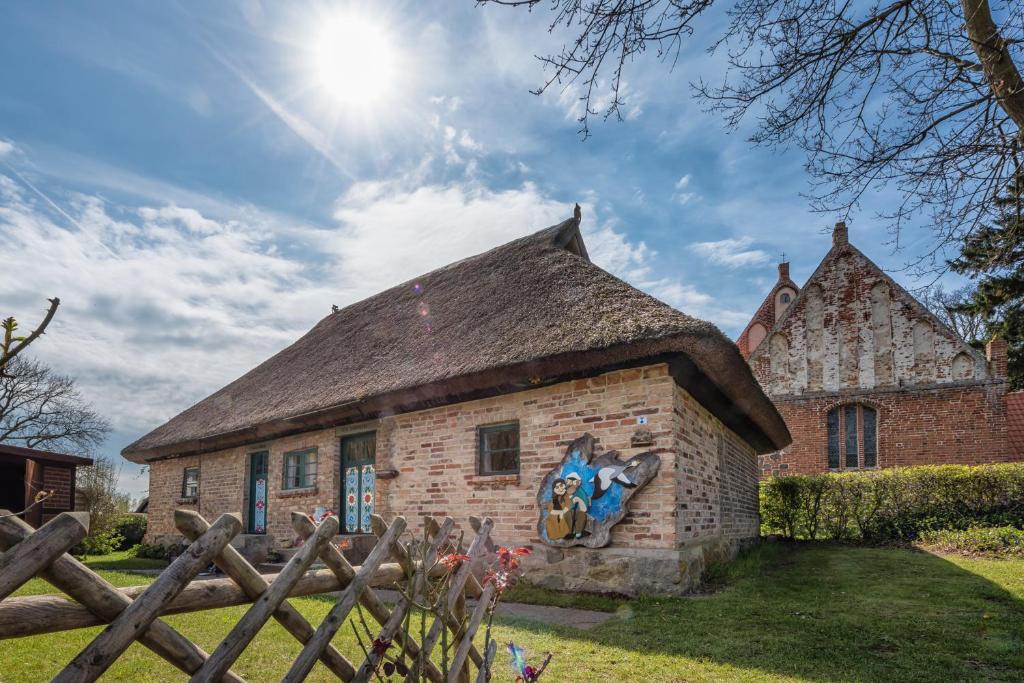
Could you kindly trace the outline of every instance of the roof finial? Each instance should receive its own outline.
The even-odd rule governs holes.
[[[577,202],[574,208],[574,219],[578,222],[581,220],[582,214],[581,206]]]

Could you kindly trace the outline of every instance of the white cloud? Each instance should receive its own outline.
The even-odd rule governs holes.
[[[759,249],[747,249],[753,242],[753,238],[747,237],[742,237],[708,242],[699,242],[691,245],[692,251],[716,264],[733,268],[761,264],[767,262],[770,258],[766,251]]]
[[[179,195],[174,203],[114,204],[97,195],[69,194],[49,184],[45,194],[19,176],[0,175],[0,250],[13,263],[33,265],[29,268],[0,270],[0,291],[4,291],[4,312],[29,322],[37,319],[48,296],[60,296],[63,303],[52,328],[32,351],[59,370],[75,376],[84,394],[126,440],[137,437],[237,377],[299,337],[336,304],[343,306],[426,272],[561,221],[571,215],[571,204],[557,201],[530,183],[499,191],[472,180],[443,185],[429,183],[432,168],[428,160],[406,175],[392,179],[354,183],[336,202],[336,225],[313,227],[268,214],[250,206],[210,202],[204,210],[185,205]],[[715,298],[674,276],[657,272],[654,252],[644,242],[631,239],[608,218],[599,220],[596,197],[584,204],[584,233],[590,255],[597,264],[689,314],[717,319]]]
[[[9,140],[4,139],[0,137],[0,158],[1,158],[13,152],[15,148],[14,144]]]
[[[283,226],[212,220],[189,208],[115,207],[94,196],[74,195],[60,214],[37,196],[1,177],[8,192],[0,217],[0,250],[13,262],[33,267],[0,270],[0,290],[5,291],[5,311],[27,321],[35,320],[47,296],[61,296],[62,305],[52,328],[32,350],[63,372],[73,374],[98,411],[110,418],[117,432],[140,434],[247,370],[297,336],[329,309],[332,294],[324,289],[306,264],[277,254],[273,237],[283,231]]]
[[[691,174],[685,174],[675,183],[675,190],[672,196],[672,199],[682,205],[686,205],[695,198],[699,198],[698,194],[688,189],[691,182]]]

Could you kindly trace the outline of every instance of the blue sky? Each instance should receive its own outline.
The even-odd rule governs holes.
[[[39,319],[49,295],[64,301],[55,325],[33,351],[58,369],[76,377],[87,399],[116,426],[105,450],[111,454],[291,342],[331,310],[449,262],[568,218],[576,201],[584,206],[584,236],[598,264],[689,314],[709,319],[735,337],[775,278],[775,264],[784,251],[797,281],[803,282],[829,247],[828,228],[837,217],[813,214],[801,194],[809,189],[800,154],[753,147],[690,97],[689,82],[722,76],[722,60],[704,52],[722,18],[711,15],[672,71],[647,56],[627,71],[625,122],[593,123],[591,139],[579,139],[579,93],[571,87],[531,96],[544,74],[533,55],[557,48],[564,36],[547,34],[547,14],[457,2],[365,2],[269,3],[243,0],[220,3],[19,3],[6,7],[0,42],[0,309],[28,323]],[[927,248],[926,232],[909,232],[896,253],[875,213],[896,199],[881,189],[851,216],[851,240],[889,270],[897,269]],[[146,489],[145,476],[126,464],[122,484],[137,497]],[[921,284],[900,271],[892,273],[909,288]]]

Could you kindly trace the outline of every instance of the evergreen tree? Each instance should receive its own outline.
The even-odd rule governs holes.
[[[997,198],[998,215],[993,225],[983,227],[965,238],[961,255],[950,263],[954,270],[978,280],[978,286],[970,300],[961,306],[962,311],[983,315],[988,322],[989,336],[999,335],[1007,341],[1009,348],[1009,372],[1012,388],[1024,389],[1024,173],[1019,173],[1003,195]]]

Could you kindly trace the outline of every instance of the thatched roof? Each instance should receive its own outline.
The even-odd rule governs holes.
[[[571,220],[439,269],[330,314],[304,336],[251,371],[125,448],[122,454],[134,462],[229,447],[311,429],[540,385],[650,361],[670,361],[678,381],[711,411],[763,453],[788,445],[791,438],[779,414],[760,388],[734,344],[714,326],[684,314],[625,283],[590,262],[575,219]]]

